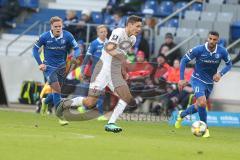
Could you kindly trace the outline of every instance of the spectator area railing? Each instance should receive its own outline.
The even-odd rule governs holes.
[[[227,50],[229,50],[235,46],[240,43],[240,38],[238,39],[229,45],[227,46]]]
[[[172,18],[176,16],[180,13],[181,15],[182,11],[183,11],[190,7],[191,7],[191,5],[197,2],[199,3],[203,3],[206,1],[204,0],[192,0],[183,7],[179,9],[178,9],[167,17],[162,20],[158,23],[156,25],[154,29],[155,36],[155,40],[160,34],[160,31],[159,33],[160,27],[158,27],[162,25],[171,19]],[[158,48],[156,48],[157,44],[156,46],[155,44],[154,53],[157,53]],[[178,17],[181,18],[181,16]],[[179,47],[181,47],[180,45]]]
[[[198,37],[200,40],[200,37],[198,33],[195,33],[193,34],[184,40],[173,48],[166,53],[166,55],[168,55],[172,53],[182,46],[183,45],[187,43],[195,37]]]
[[[8,44],[6,51],[6,55],[8,55],[8,49],[10,46],[11,45],[15,42],[23,35],[29,31],[33,28],[38,24],[39,26],[39,33],[40,35],[40,31],[45,32],[49,29],[49,24],[50,26],[49,22],[45,22],[43,23],[37,23],[35,26],[35,23],[27,29],[20,35],[17,37],[12,41]],[[84,44],[87,48],[90,43],[90,28],[92,27],[96,27],[100,25],[101,24],[92,24],[88,23],[84,25],[87,27],[86,39],[86,42]],[[153,30],[150,28],[144,27],[143,30],[144,31],[148,32],[149,36],[150,37],[148,41],[149,43],[149,50],[151,51],[152,49],[152,45],[150,45],[151,44],[153,43],[153,35],[154,37]],[[28,47],[18,54],[18,56],[22,56],[23,55],[30,49],[31,49],[34,44],[34,41],[32,44],[28,46]],[[77,27],[77,23],[73,23],[70,25],[76,25]],[[105,25],[108,27],[110,27],[110,25]]]
[[[174,17],[181,12],[188,8],[193,4],[196,2],[202,2],[203,4],[204,0],[193,0],[188,3],[183,7],[179,9],[178,9],[167,17],[162,20],[157,24],[156,25],[154,29],[155,29],[155,33],[159,34],[159,26],[163,25],[165,23],[169,20]]]
[[[30,26],[24,31],[19,35],[7,44],[5,52],[6,57],[7,56],[9,52],[9,47],[13,44],[28,32],[30,31],[38,25],[40,24],[40,21],[37,21]],[[40,29],[41,29],[39,26],[39,34],[41,32]]]

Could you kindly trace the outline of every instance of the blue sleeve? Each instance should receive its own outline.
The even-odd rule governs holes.
[[[80,55],[80,49],[77,42],[76,41],[71,33],[69,33],[69,41],[70,45],[74,50],[74,58],[78,58]]]
[[[87,55],[91,55],[92,56],[94,52],[95,48],[94,42],[92,42],[89,46],[87,50],[86,56]]]
[[[44,37],[42,34],[37,41],[35,43],[33,49],[33,55],[38,64],[38,65],[42,64],[42,63],[39,52],[38,51],[41,46],[44,45],[44,40],[45,42]]]
[[[182,58],[180,64],[180,80],[184,80],[184,76],[186,65],[187,63],[197,57],[197,56],[199,52],[198,53],[198,48],[196,47],[197,48],[190,49]]]
[[[228,50],[225,50],[223,56],[224,57],[222,57],[225,62],[226,66],[220,71],[221,76],[222,76],[228,72],[232,67],[232,61],[230,56],[228,52],[226,51]]]

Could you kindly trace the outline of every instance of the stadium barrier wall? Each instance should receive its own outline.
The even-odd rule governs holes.
[[[38,66],[36,62],[33,57],[26,57],[4,56],[0,56],[0,66],[2,75],[3,83],[5,86],[8,102],[13,103],[18,102],[18,99],[20,94],[22,82],[25,80],[29,80],[41,82],[44,82],[43,76],[42,72],[38,69]]]
[[[208,111],[207,122],[209,126],[217,126],[234,127],[240,127],[240,113],[222,112],[214,112],[210,111],[209,113]],[[198,113],[196,113],[190,116],[189,114],[182,123],[182,125],[186,125],[188,126],[192,125],[193,122],[199,120],[199,118]],[[174,125],[177,118],[178,111],[174,111],[172,114],[171,119],[170,117],[169,123],[170,125]]]
[[[210,98],[212,103],[212,110],[216,111],[235,112],[239,112],[240,114],[240,106],[239,108],[240,102],[240,93],[239,95],[240,87],[240,83],[238,83],[240,75],[240,71],[239,68],[233,68],[230,72],[223,76],[221,80],[217,83],[214,83],[214,86],[213,91]]]
[[[233,69],[228,73],[222,77],[222,78],[219,82],[214,84],[213,93],[212,91],[211,98],[214,99],[225,99],[235,101],[239,101],[240,103],[240,93],[239,95],[240,87],[240,83],[237,82],[239,82],[240,72],[239,70],[235,70]]]
[[[1,70],[1,66],[0,69],[0,105],[8,105],[8,101],[6,95],[5,86],[3,82]]]

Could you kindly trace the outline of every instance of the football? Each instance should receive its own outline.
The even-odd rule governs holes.
[[[202,121],[195,121],[192,125],[191,130],[193,135],[198,136],[196,137],[201,137],[205,134],[207,127],[206,123],[205,123]]]

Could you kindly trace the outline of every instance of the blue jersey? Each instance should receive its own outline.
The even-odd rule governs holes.
[[[43,47],[44,51],[44,64],[55,67],[59,67],[58,66],[66,63],[66,57],[72,47],[75,51],[73,56],[78,57],[80,53],[78,45],[76,41],[73,37],[71,33],[67,31],[63,30],[61,35],[59,37],[55,38],[51,31],[46,32],[42,34],[39,38],[39,39],[35,44],[33,50],[33,54],[39,65],[43,62],[40,61],[38,50],[41,46],[45,46]]]
[[[90,46],[88,48],[85,59],[84,58],[83,66],[85,66],[88,62],[91,57],[92,63],[92,72],[96,64],[99,60],[102,54],[102,50],[104,46],[107,41],[107,38],[104,42],[98,38],[96,39],[95,40],[91,42]]]
[[[226,48],[217,45],[215,50],[211,53],[208,48],[208,43],[205,43],[205,45],[201,45],[197,46],[192,49],[190,49],[186,55],[182,58],[180,68],[180,79],[183,80],[184,78],[184,72],[186,63],[187,63],[192,60],[195,59],[196,63],[195,66],[195,70],[192,76],[192,77],[197,79],[205,83],[206,84],[212,84],[213,82],[213,77],[217,72],[217,70],[222,59],[225,61],[226,65],[220,73],[222,75],[223,75],[228,71],[229,71],[232,65],[230,56],[229,55],[226,49]]]

